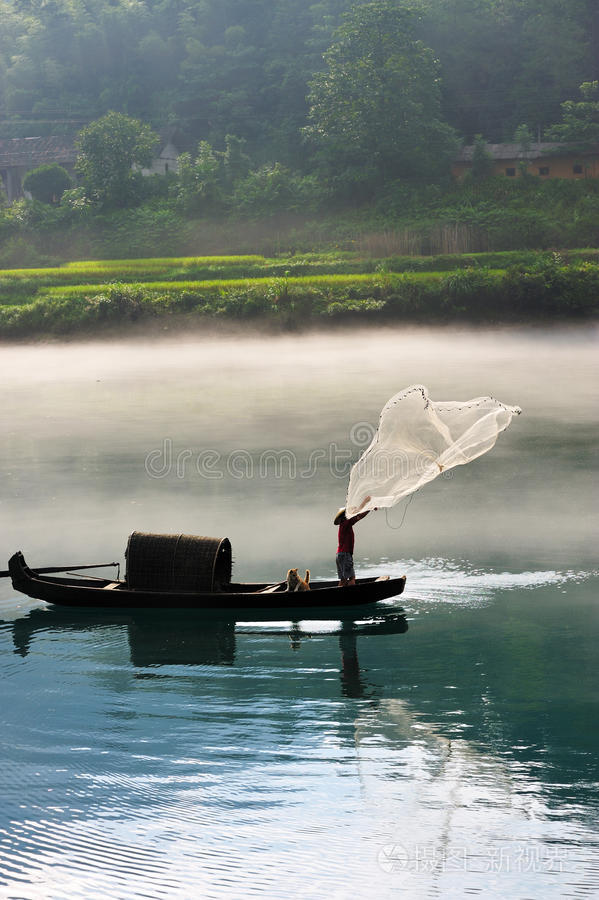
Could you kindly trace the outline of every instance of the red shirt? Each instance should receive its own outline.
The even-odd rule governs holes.
[[[338,533],[338,547],[337,552],[345,552],[353,554],[354,544],[354,538],[353,525],[366,516],[368,511],[348,519],[344,519],[339,526]]]

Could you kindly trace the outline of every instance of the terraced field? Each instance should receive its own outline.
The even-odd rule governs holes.
[[[282,327],[296,327],[322,317],[434,319],[503,319],[541,316],[596,314],[599,291],[598,250],[569,251],[568,258],[546,253],[496,253],[433,257],[397,257],[385,259],[362,259],[349,253],[309,255],[269,259],[258,255],[136,259],[73,262],[53,268],[0,270],[0,335],[5,337],[84,330],[95,331],[107,324],[125,324],[134,320],[180,315],[196,320],[208,317],[272,320]]]

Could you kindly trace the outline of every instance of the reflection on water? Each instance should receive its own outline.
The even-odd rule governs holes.
[[[80,612],[30,603],[19,611],[5,602],[0,637],[4,692],[2,747],[6,803],[0,816],[0,883],[20,885],[17,896],[223,897],[264,894],[274,897],[377,896],[458,896],[473,892],[489,896],[588,896],[599,889],[595,842],[597,766],[592,754],[593,723],[584,719],[594,691],[591,663],[596,662],[596,635],[580,629],[594,595],[592,582],[578,574],[568,616],[562,610],[562,582],[547,582],[527,596],[516,587],[490,588],[484,605],[467,601],[481,586],[464,587],[463,606],[407,597],[411,613],[383,605],[368,617],[330,620],[330,611],[292,622],[257,616],[244,621],[214,614],[108,611]],[[448,567],[463,584],[464,572]]]
[[[353,425],[373,422],[386,399],[408,383],[427,383],[433,397],[469,397],[487,392],[523,407],[524,415],[490,454],[417,495],[400,529],[403,509],[370,516],[355,529],[358,573],[408,574],[401,610],[391,601],[331,621],[331,611],[279,622],[274,611],[233,616],[187,612],[79,612],[46,607],[0,583],[0,898],[73,898],[305,898],[564,897],[598,897],[597,832],[597,506],[593,493],[597,445],[595,332],[586,328],[564,331],[378,330],[276,339],[195,337],[181,343],[60,345],[4,348],[0,356],[4,425],[0,438],[2,562],[20,548],[35,566],[114,559],[133,529],[227,535],[232,539],[237,579],[278,581],[290,566],[311,569],[313,578],[333,576],[335,543],[332,515],[343,499],[346,482],[321,455],[308,477],[238,478],[225,464],[236,449],[255,459],[270,449],[292,449],[303,472],[318,449],[360,453]],[[194,466],[150,478],[143,461],[168,438],[176,452],[214,450],[224,477],[208,479]]]
[[[236,633],[266,638],[275,635],[287,637],[292,650],[300,650],[303,640],[312,640],[312,632],[302,625],[317,625],[319,634],[338,635],[341,654],[341,669],[347,694],[351,696],[350,678],[354,677],[358,685],[360,674],[357,652],[357,637],[364,636],[402,634],[408,630],[408,622],[402,611],[393,610],[358,620],[352,617],[352,611],[349,607],[340,620],[331,621],[331,610],[310,610],[310,620],[306,623],[294,620],[283,625],[279,622],[259,626],[252,630],[251,623],[237,623],[230,613],[181,611],[173,610],[166,615],[163,611],[120,611],[108,610],[88,611],[50,606],[31,610],[25,617],[0,623],[12,631],[14,651],[24,658],[30,652],[32,640],[37,633],[95,632],[120,626],[126,628],[131,662],[134,667],[177,665],[233,665],[235,661]],[[262,612],[262,619],[273,618],[273,610]],[[255,610],[245,614],[253,617],[261,611]]]
[[[523,873],[530,873],[534,888],[530,895],[541,897],[552,895],[557,880],[568,881],[569,887],[561,895],[581,895],[597,891],[597,870],[589,855],[596,839],[592,821],[577,820],[566,838],[562,821],[567,815],[579,819],[577,804],[567,803],[556,816],[538,777],[545,763],[540,761],[536,771],[501,755],[495,755],[475,740],[446,736],[440,728],[426,721],[405,701],[390,698],[359,715],[356,721],[356,746],[363,801],[389,823],[388,841],[379,852],[379,863],[395,877],[396,888],[417,896],[425,874],[432,893],[460,896],[472,892],[494,895],[490,882],[501,881],[500,896],[523,896]],[[587,867],[591,883],[576,883],[576,871]]]
[[[560,571],[549,570],[517,572],[484,570],[460,561],[438,559],[429,559],[393,561],[385,559],[375,565],[367,564],[360,566],[360,574],[366,576],[380,570],[382,564],[389,575],[395,577],[402,573],[409,572],[409,595],[422,608],[443,604],[478,606],[492,603],[497,591],[531,591],[548,586],[554,586],[565,592],[569,588],[588,579],[589,571],[572,570]],[[592,574],[597,575],[599,571],[595,570]]]

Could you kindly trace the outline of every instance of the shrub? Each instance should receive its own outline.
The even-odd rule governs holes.
[[[266,216],[276,212],[300,210],[305,211],[313,210],[317,207],[320,196],[318,179],[314,176],[303,176],[286,169],[279,163],[266,165],[255,171],[251,172],[244,178],[237,182],[232,195],[231,202],[232,208],[244,214]]]
[[[17,234],[7,239],[0,249],[0,268],[7,268],[18,266],[32,267],[52,264],[53,260],[46,254],[39,250],[35,243],[23,235]]]
[[[31,194],[34,200],[47,204],[57,204],[65,191],[71,187],[72,183],[69,173],[61,166],[56,164],[46,164],[28,172],[23,181],[23,188]]]

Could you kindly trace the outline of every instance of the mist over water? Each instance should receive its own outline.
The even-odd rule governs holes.
[[[198,334],[103,342],[1,346],[0,519],[4,560],[20,548],[32,566],[122,561],[128,533],[137,530],[229,536],[236,580],[280,579],[291,565],[311,569],[312,578],[333,576],[337,534],[331,520],[345,497],[350,465],[367,445],[384,403],[411,383],[424,383],[435,400],[467,400],[486,393],[524,410],[487,455],[436,480],[394,510],[372,514],[355,528],[357,574],[408,574],[406,592],[364,619],[286,621],[247,614],[244,621],[192,613],[88,613],[51,608],[15,593],[6,579],[0,581],[0,790],[0,897],[304,897],[397,896],[578,897],[599,894],[596,844],[597,508],[597,329],[588,326],[564,329],[365,329],[281,336]]]
[[[597,535],[589,467],[596,441],[596,331],[588,327],[564,331],[510,330],[368,330],[268,338],[211,336],[129,342],[8,347],[2,348],[4,523],[9,548],[20,548],[45,561],[70,550],[76,558],[123,552],[127,534],[133,529],[225,535],[233,539],[238,575],[275,577],[295,561],[325,575],[334,567],[335,536],[329,521],[344,501],[349,467],[367,445],[386,399],[410,383],[425,383],[434,399],[467,399],[487,393],[524,409],[490,454],[436,480],[415,496],[399,531],[405,505],[362,522],[356,558],[456,557],[523,568],[594,560]]]

